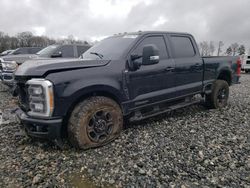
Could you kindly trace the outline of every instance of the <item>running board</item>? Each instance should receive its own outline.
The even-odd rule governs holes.
[[[191,101],[179,103],[175,105],[171,106],[167,106],[169,107],[162,109],[164,108],[159,108],[159,106],[155,106],[151,112],[143,113],[140,111],[136,111],[134,116],[133,116],[128,120],[133,121],[138,121],[142,120],[155,116],[168,112],[181,108],[192,105],[197,104],[202,102],[204,100],[193,100]]]

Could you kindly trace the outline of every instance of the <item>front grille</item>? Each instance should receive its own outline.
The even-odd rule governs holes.
[[[29,107],[29,102],[28,91],[28,87],[24,84],[19,83],[18,85],[17,83],[18,97],[19,105],[22,110],[26,112],[28,112],[30,110]]]
[[[18,100],[19,106],[22,110],[26,112],[30,111],[29,107],[29,103],[28,86],[26,84],[27,80],[28,79],[20,76],[16,79],[16,78],[15,76],[16,84],[16,90],[18,94]]]
[[[21,84],[25,85],[25,83],[31,78],[26,76],[21,76],[15,75],[15,81],[19,84]]]
[[[31,77],[23,76],[15,76],[16,87],[17,87],[16,89],[18,96],[19,107],[24,111],[26,112],[30,111],[29,104],[28,87],[26,84],[26,83],[30,78]]]
[[[246,64],[250,64],[250,61],[246,61]]]

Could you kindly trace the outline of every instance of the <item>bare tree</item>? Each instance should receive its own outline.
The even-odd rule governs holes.
[[[239,44],[237,43],[233,43],[232,45],[231,43],[232,55],[235,56],[238,50],[239,46]]]
[[[221,49],[224,45],[223,41],[219,41],[218,46],[217,56],[219,56],[222,51],[222,49]]]
[[[18,33],[16,36],[10,36],[0,31],[0,52],[1,52],[8,49],[15,49],[19,47],[28,47],[26,46],[35,47],[45,47],[52,44],[59,43],[63,43],[74,44],[72,43],[79,44],[90,44],[86,41],[78,40],[75,39],[73,35],[71,35],[66,39],[57,40],[49,38],[45,36],[34,36],[30,31]]]
[[[232,55],[232,48],[233,47],[229,46],[226,51],[226,54],[229,55],[227,56]]]
[[[213,55],[215,51],[215,46],[213,41],[210,41],[209,46],[209,56],[213,56]]]
[[[244,45],[240,45],[238,49],[238,54],[240,55],[244,55],[245,53],[245,46]]]
[[[19,42],[19,45],[25,47],[26,47],[30,46],[29,41],[31,37],[32,39],[33,35],[31,32],[27,31],[26,32],[22,32],[17,34],[17,38]]]
[[[204,42],[199,43],[201,55],[204,56],[208,56],[209,54],[209,43],[206,41],[202,41]]]

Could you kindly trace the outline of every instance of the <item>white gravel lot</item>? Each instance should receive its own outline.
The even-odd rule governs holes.
[[[0,109],[4,114],[4,124],[0,125],[0,148],[1,152],[0,159],[0,187],[116,187],[221,187],[250,187],[250,74],[243,74],[241,78],[241,84],[235,85],[230,88],[230,98],[228,106],[221,110],[208,110],[201,105],[197,105],[176,111],[170,114],[166,114],[137,123],[132,123],[123,132],[119,138],[109,145],[100,148],[84,151],[78,151],[70,147],[66,141],[62,151],[49,142],[31,139],[19,133],[20,127],[11,111],[16,107],[15,101],[0,83]]]

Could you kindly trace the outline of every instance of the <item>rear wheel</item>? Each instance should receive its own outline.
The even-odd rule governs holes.
[[[122,129],[123,123],[123,118],[122,113],[120,107],[116,102],[111,99],[106,97],[96,96],[97,97],[92,97],[85,100],[77,105],[73,111],[69,120],[68,129],[69,140],[73,146],[81,149],[85,149],[97,147],[102,146],[108,143],[118,137]]]
[[[213,87],[211,94],[209,94],[205,96],[206,103],[209,108],[221,108],[226,107],[229,96],[229,86],[227,82],[223,80],[216,80]]]

